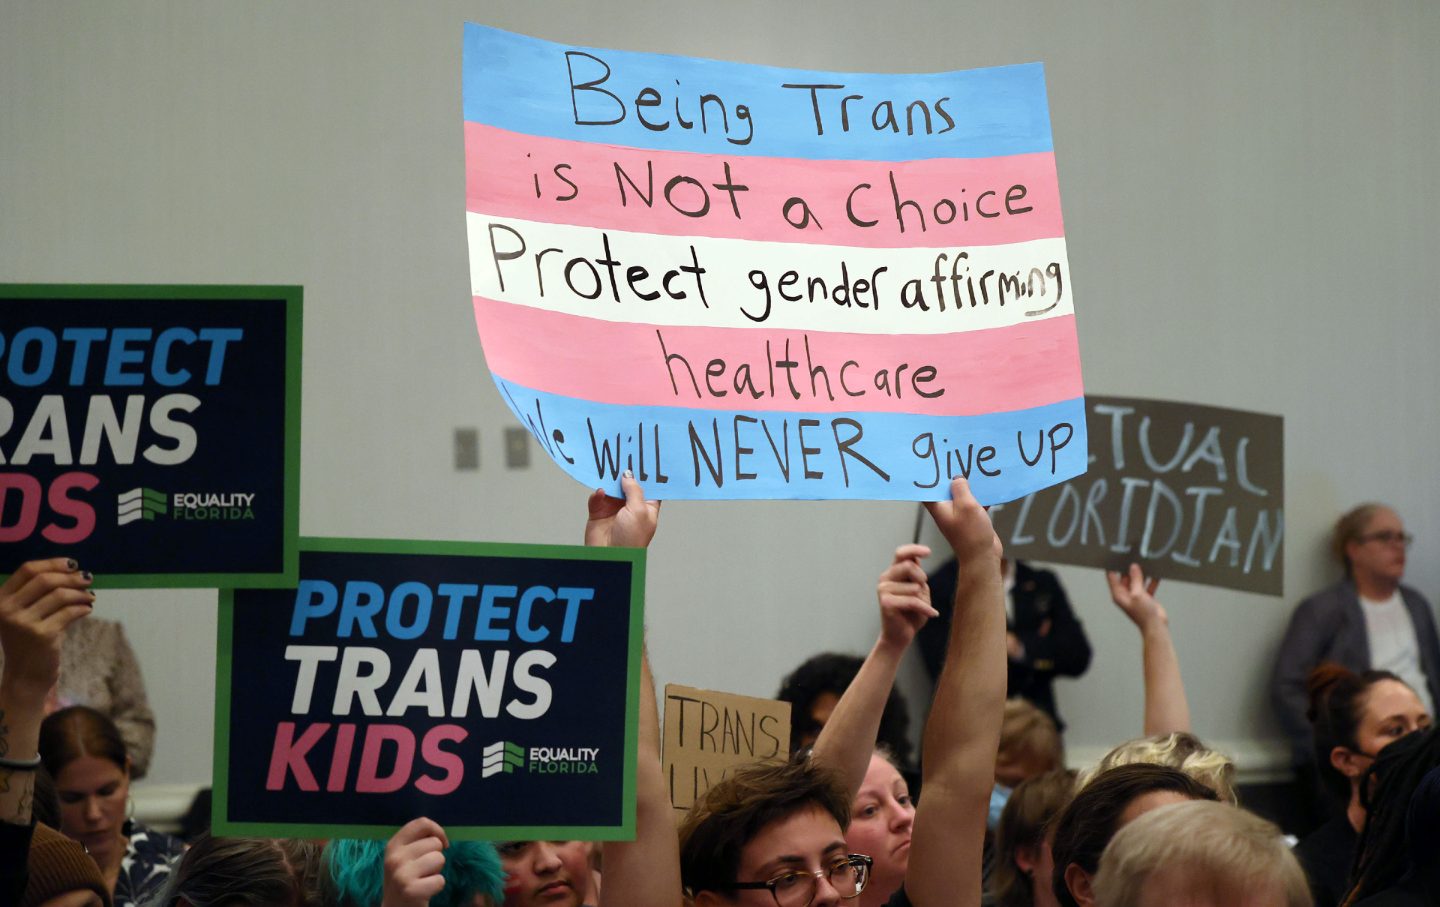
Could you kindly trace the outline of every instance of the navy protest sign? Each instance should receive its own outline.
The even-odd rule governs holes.
[[[68,554],[97,575],[100,584],[115,587],[170,586],[293,585],[297,560],[299,463],[301,291],[299,287],[0,285],[0,543],[5,553],[0,573],[30,559]]]
[[[214,831],[218,834],[300,837],[383,837],[422,814],[443,824],[453,839],[633,839],[634,790],[644,575],[643,550],[489,544],[303,539],[298,587],[221,590],[215,745]]]

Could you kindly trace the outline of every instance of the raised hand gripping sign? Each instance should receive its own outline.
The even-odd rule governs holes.
[[[938,499],[953,476],[966,475],[982,503],[1009,501],[1085,472],[1087,451],[1081,370],[1042,67],[1037,64],[921,76],[814,72],[561,45],[467,23],[463,50],[468,225],[473,305],[485,355],[502,397],[560,467],[579,482],[618,494],[618,475],[629,468],[654,498],[775,498]]]
[[[644,554],[640,549],[322,539],[303,539],[298,587],[222,590],[216,700],[215,833],[291,837],[385,837],[421,814],[442,823],[453,838],[633,839]]]

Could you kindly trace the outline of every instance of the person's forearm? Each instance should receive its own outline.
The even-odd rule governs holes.
[[[853,799],[863,783],[876,742],[881,720],[904,653],[904,647],[879,639],[830,715],[813,748],[812,759],[836,773]]]
[[[906,890],[915,907],[979,904],[981,869],[979,863],[1006,692],[1006,629],[999,558],[986,556],[962,565],[946,661],[939,678],[923,741],[923,793],[917,813]]]
[[[1191,730],[1191,718],[1180,669],[1179,661],[1166,621],[1155,620],[1142,629],[1144,688],[1144,735],[1151,736]]]
[[[986,761],[992,763],[998,740],[1007,681],[1003,589],[997,559],[992,567],[982,562],[963,570],[957,593],[946,661],[937,684],[931,712],[922,744],[926,753],[953,753],[975,749],[991,751]],[[928,785],[934,772],[954,770],[956,761],[948,758],[940,761],[928,760],[923,782]],[[993,777],[993,765],[987,765],[984,772]]]
[[[44,703],[46,691],[15,689],[16,684],[0,681],[0,758],[15,761],[31,761],[38,757],[39,730],[44,714]],[[32,813],[35,769],[0,769],[0,821],[23,825],[31,823]]]
[[[678,843],[668,791],[664,778],[660,755],[661,740],[657,698],[647,656],[642,657],[636,791],[636,840],[628,842],[605,842],[602,846],[605,885],[601,887],[600,906],[631,905],[638,907],[674,907],[681,902]]]

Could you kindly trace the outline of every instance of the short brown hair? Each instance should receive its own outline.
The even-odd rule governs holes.
[[[1176,873],[1186,886],[1211,892],[1216,903],[1236,902],[1246,892],[1278,888],[1287,907],[1309,907],[1313,904],[1306,877],[1277,827],[1255,815],[1228,804],[1204,802],[1173,804],[1151,811],[1119,831],[1104,852],[1095,881],[1097,900],[1108,907],[1136,907],[1148,881],[1158,874]]]
[[[746,766],[708,790],[692,807],[679,831],[682,884],[692,894],[737,882],[741,851],[760,831],[775,822],[810,809],[820,809],[835,819],[842,832],[849,826],[851,801],[843,785],[827,770],[804,761],[779,764],[765,763]]]
[[[1020,848],[1037,847],[1043,842],[1046,827],[1069,803],[1075,792],[1076,772],[1069,770],[1057,770],[1029,779],[1017,786],[1007,801],[1000,817],[996,833],[993,867],[990,878],[990,886],[998,907],[1029,907],[1034,901],[1033,885],[1050,886],[1050,879],[1033,879],[1020,871],[1015,859]]]
[[[1064,747],[1058,728],[1050,716],[1032,703],[1020,698],[1006,700],[1002,721],[998,751],[1007,761],[1016,762],[1026,758],[1046,766],[1047,771],[1061,768],[1064,764]]]
[[[181,903],[195,907],[242,907],[246,905],[283,905],[287,907],[316,907],[321,901],[323,842],[298,839],[282,839],[215,837],[207,834],[200,837],[174,866],[162,890],[151,903],[157,907],[176,907]]]

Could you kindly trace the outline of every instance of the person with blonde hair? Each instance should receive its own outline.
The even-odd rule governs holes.
[[[1312,903],[1304,874],[1275,825],[1232,805],[1203,801],[1193,801],[1162,806],[1141,816],[1119,830],[1104,851],[1094,883],[1097,907],[1287,907],[1311,907]]]
[[[1064,763],[1064,747],[1058,727],[1047,713],[1024,699],[1012,698],[1006,701],[996,764],[996,783],[1012,790],[1024,781],[1063,767]]]
[[[1130,764],[1153,764],[1177,769],[1215,791],[1220,798],[1234,804],[1238,802],[1233,761],[1227,756],[1207,746],[1191,732],[1191,718],[1177,654],[1169,629],[1167,612],[1155,597],[1160,579],[1146,576],[1138,565],[1132,565],[1127,572],[1109,572],[1106,577],[1113,602],[1136,626],[1141,636],[1144,685],[1144,708],[1143,729],[1145,735],[1119,744],[1079,777],[1078,790],[1109,769]]]
[[[1116,746],[1093,767],[1081,774],[1077,787],[1083,787],[1098,775],[1112,768],[1128,764],[1145,763],[1171,767],[1179,770],[1214,790],[1221,799],[1233,805],[1238,804],[1238,795],[1235,784],[1235,766],[1230,757],[1209,747],[1193,734],[1182,731],[1134,739]]]

